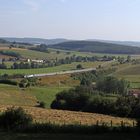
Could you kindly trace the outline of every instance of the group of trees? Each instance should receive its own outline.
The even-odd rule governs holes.
[[[119,94],[123,95],[127,95],[128,91],[128,89],[130,86],[129,82],[123,79],[120,80],[115,77],[109,76],[105,77],[100,77],[96,82],[96,86],[97,90],[107,93]]]
[[[5,55],[6,55],[19,58],[20,57],[22,56],[19,54],[19,53],[11,51],[4,51],[6,50],[2,51],[4,50],[0,51],[0,54]]]
[[[44,68],[47,66],[45,64],[32,62],[30,63],[24,62],[16,63],[17,62],[13,63],[13,66],[12,64],[11,69],[26,69],[39,68]]]
[[[22,88],[27,88],[28,87],[37,85],[37,78],[33,77],[35,78],[26,78],[22,79],[19,83],[19,87]]]
[[[79,87],[74,88],[76,89],[70,89],[69,91],[65,91],[61,92],[56,95],[56,99],[52,102],[51,107],[51,108],[56,109],[70,110],[77,111],[89,112],[105,114],[118,116],[123,117],[128,117],[139,118],[140,116],[140,99],[132,96],[121,96],[119,95],[113,98],[114,97],[109,97],[103,92],[96,91],[93,87],[81,86]]]

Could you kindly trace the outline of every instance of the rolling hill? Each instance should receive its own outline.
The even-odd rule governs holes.
[[[79,51],[86,52],[101,53],[118,54],[140,54],[140,48],[138,47],[136,47],[124,45],[109,43],[102,42],[96,41],[68,41],[70,42],[65,42],[53,45],[48,46],[51,48],[53,48],[66,50]]]
[[[65,42],[68,40],[66,39],[61,38],[53,39],[49,39],[35,38],[21,38],[7,37],[0,37],[3,39],[10,42],[26,43],[35,44],[45,44],[49,45],[56,44],[60,43]]]

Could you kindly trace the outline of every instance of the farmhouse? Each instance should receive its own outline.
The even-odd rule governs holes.
[[[41,63],[45,62],[42,60],[31,60],[31,62]]]
[[[25,60],[29,63],[32,62],[39,63],[43,63],[44,61],[45,60],[40,60],[36,59],[32,60],[31,59],[27,59]]]

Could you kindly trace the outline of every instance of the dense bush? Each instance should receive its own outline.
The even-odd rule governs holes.
[[[21,108],[17,108],[11,107],[13,108],[8,108],[5,112],[0,115],[0,127],[7,129],[11,129],[21,127],[25,127],[30,124],[32,123],[32,117],[30,115],[26,114],[24,110]]]
[[[0,79],[0,83],[3,84],[15,85],[19,84],[15,81],[6,79],[2,79],[1,81]]]
[[[104,114],[108,114],[110,115],[114,113],[115,104],[114,100],[113,100],[106,98],[105,98],[101,96],[94,96],[90,99],[89,100],[89,101],[85,107],[83,109],[84,112],[91,112]]]

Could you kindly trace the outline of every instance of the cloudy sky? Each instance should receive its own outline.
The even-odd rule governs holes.
[[[140,0],[0,0],[0,36],[20,37],[28,37],[51,38],[58,38],[79,39],[97,39],[120,40],[131,40],[140,41]]]

